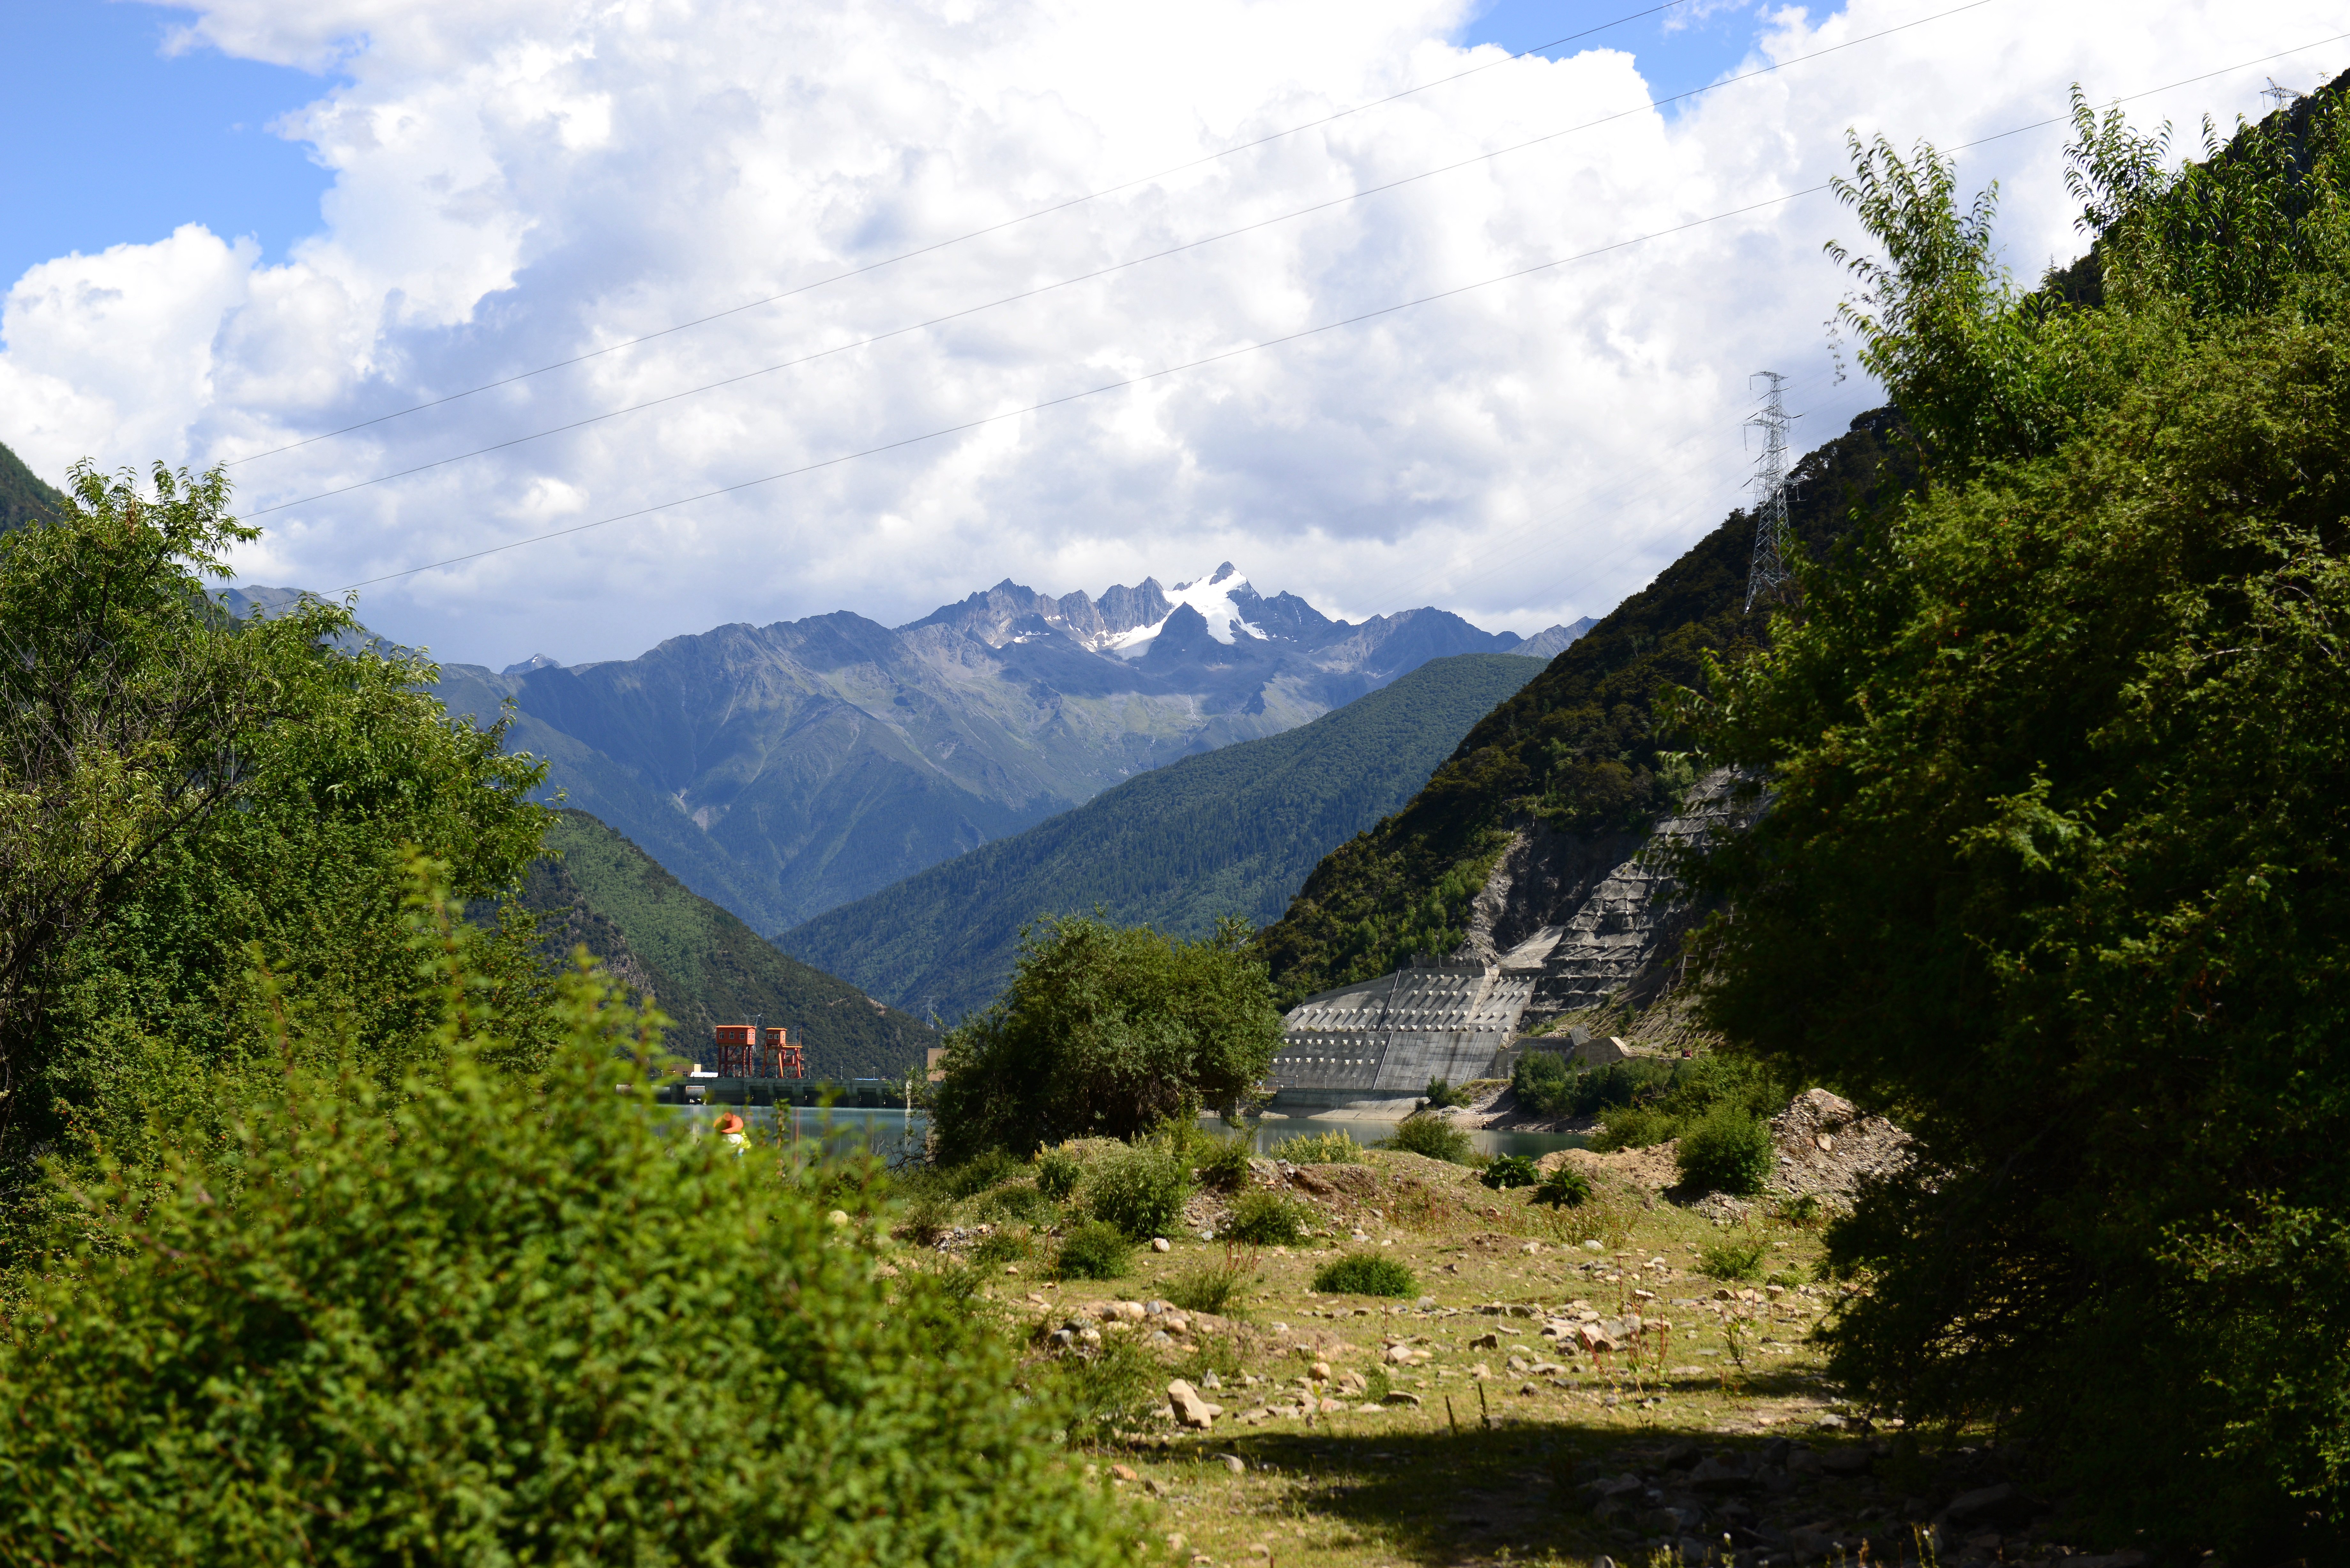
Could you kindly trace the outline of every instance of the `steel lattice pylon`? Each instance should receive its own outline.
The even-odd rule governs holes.
[[[1764,431],[1766,443],[1754,477],[1756,529],[1745,609],[1751,614],[1757,604],[1782,600],[1793,577],[1788,564],[1793,548],[1785,501],[1789,418],[1783,408],[1782,387],[1785,378],[1778,372],[1762,372],[1751,379],[1768,384],[1762,409],[1747,423]]]

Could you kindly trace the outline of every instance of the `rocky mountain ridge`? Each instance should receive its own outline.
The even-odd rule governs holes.
[[[1126,778],[1180,758],[1295,728],[1440,657],[1519,650],[1525,639],[1485,632],[1452,613],[1427,607],[1352,623],[1326,617],[1294,594],[1263,595],[1230,563],[1168,589],[1155,581],[1055,597],[1007,581],[893,629],[847,610],[762,626],[739,623],[669,639],[639,658],[567,667],[540,656],[501,670],[446,663],[437,693],[453,712],[486,723],[513,703],[509,743],[549,761],[549,789],[632,838],[690,886],[768,936],[1079,805]],[[1575,628],[1553,628],[1534,640],[1564,645]]]

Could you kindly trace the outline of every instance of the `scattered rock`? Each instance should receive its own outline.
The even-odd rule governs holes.
[[[1139,1480],[1139,1473],[1131,1467],[1122,1463],[1113,1463],[1110,1468],[1111,1476],[1118,1480],[1130,1482]]]
[[[1154,1237],[1151,1242],[1152,1251],[1157,1253],[1169,1253],[1171,1250],[1171,1244],[1166,1237]]]
[[[1214,1418],[1222,1412],[1222,1407],[1208,1403],[1188,1381],[1177,1378],[1168,1385],[1167,1396],[1170,1408],[1177,1421],[1182,1426],[1203,1430],[1211,1427]]]
[[[1897,1171],[1908,1163],[1912,1140],[1908,1134],[1884,1117],[1863,1116],[1852,1103],[1818,1087],[1799,1096],[1770,1124],[1779,1157],[1771,1187],[1790,1196],[1813,1196],[1835,1204],[1848,1203],[1863,1179]]]
[[[827,1220],[830,1224],[837,1227],[847,1226],[849,1222],[849,1217],[846,1211],[836,1209],[828,1213]]]
[[[1236,1454],[1226,1453],[1217,1456],[1225,1466],[1230,1472],[1236,1474],[1245,1473],[1246,1468],[1245,1462]]]

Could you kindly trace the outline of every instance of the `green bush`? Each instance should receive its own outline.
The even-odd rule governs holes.
[[[1128,1334],[1107,1334],[1099,1347],[1082,1353],[1045,1357],[1029,1364],[1016,1385],[1045,1420],[1057,1427],[1065,1441],[1074,1448],[1112,1441],[1118,1433],[1141,1428],[1153,1411],[1165,1409],[1166,1368]]]
[[[1593,1190],[1588,1178],[1573,1165],[1563,1163],[1545,1175],[1533,1195],[1534,1201],[1555,1208],[1579,1207],[1591,1199]]]
[[[1316,1292],[1400,1298],[1414,1295],[1418,1285],[1410,1269],[1392,1257],[1374,1252],[1352,1252],[1320,1267],[1313,1277],[1313,1287]]]
[[[1426,1106],[1438,1109],[1468,1106],[1471,1097],[1465,1091],[1453,1087],[1447,1079],[1440,1076],[1430,1079],[1423,1097]]]
[[[1082,1223],[1071,1229],[1063,1240],[1055,1258],[1055,1271],[1065,1278],[1107,1280],[1125,1277],[1129,1268],[1131,1244],[1124,1231],[1115,1224],[1097,1220]]]
[[[1433,1159],[1463,1165],[1472,1163],[1474,1153],[1468,1133],[1440,1118],[1415,1115],[1399,1125],[1395,1133],[1378,1147],[1416,1154]]]
[[[1742,1196],[1759,1194],[1773,1170],[1775,1153],[1768,1124],[1738,1103],[1724,1100],[1681,1132],[1675,1159],[1683,1188],[1695,1192],[1719,1191]]]
[[[1632,1106],[1608,1112],[1590,1145],[1598,1153],[1644,1147],[1669,1141],[1679,1135],[1680,1122],[1674,1115],[1651,1106]]]
[[[1082,1181],[1083,1168],[1075,1157],[1061,1149],[1054,1148],[1040,1152],[1035,1163],[1036,1189],[1054,1202],[1066,1201]]]
[[[906,1203],[895,1231],[900,1238],[919,1246],[931,1247],[952,1228],[954,1208],[952,1200],[938,1191],[916,1189]]]
[[[1220,1138],[1198,1163],[1199,1177],[1203,1185],[1213,1189],[1230,1191],[1239,1189],[1250,1178],[1250,1147],[1243,1138]]]
[[[1536,1185],[1542,1177],[1532,1158],[1522,1155],[1503,1155],[1494,1158],[1480,1175],[1479,1180],[1490,1189],[1499,1190]]]
[[[1705,1245],[1700,1253],[1699,1271],[1709,1277],[1727,1282],[1750,1280],[1759,1277],[1767,1251],[1766,1243],[1751,1240],[1718,1240]]]
[[[1297,1135],[1275,1144],[1272,1152],[1274,1158],[1295,1164],[1355,1164],[1362,1162],[1363,1147],[1342,1129],[1325,1132]]]
[[[1192,1187],[1186,1168],[1172,1156],[1156,1147],[1143,1147],[1120,1150],[1097,1165],[1087,1184],[1088,1203],[1095,1219],[1117,1225],[1130,1237],[1139,1241],[1170,1234],[1177,1227]]]
[[[721,1561],[756,1546],[762,1562],[1133,1562],[1141,1539],[1050,1451],[1051,1423],[1000,1392],[1018,1373],[1008,1345],[920,1274],[877,1280],[869,1202],[843,1228],[827,1220],[834,1171],[668,1135],[640,1092],[658,1043],[646,1021],[600,977],[567,976],[547,1001],[562,1043],[527,1084],[487,1068],[503,1027],[447,954],[463,952],[448,912],[428,892],[419,961],[439,969],[440,1066],[384,1097],[365,1074],[299,1067],[349,1050],[339,1037],[284,1045],[277,1085],[240,1104],[217,1166],[190,1148],[152,1181],[108,1178],[81,1194],[102,1247],[54,1258],[11,1313],[0,1348],[0,1510],[12,1556],[80,1563]],[[698,1506],[671,1508],[681,1477],[693,1477]],[[856,1173],[838,1187],[879,1190]]]
[[[1300,1207],[1279,1193],[1260,1189],[1243,1193],[1232,1203],[1222,1235],[1232,1240],[1255,1245],[1295,1245],[1303,1240],[1306,1232],[1305,1217]]]

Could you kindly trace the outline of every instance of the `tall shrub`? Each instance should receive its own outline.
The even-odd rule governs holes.
[[[442,1070],[387,1098],[366,1073],[286,1069],[276,1091],[244,1107],[219,1159],[180,1153],[157,1188],[104,1181],[82,1189],[97,1241],[50,1268],[0,1342],[0,1508],[12,1559],[140,1563],[438,1561],[1130,1563],[1139,1542],[1049,1450],[1042,1415],[1002,1396],[1014,1371],[1006,1347],[919,1274],[876,1280],[872,1213],[831,1172],[667,1133],[644,1095],[655,1036],[598,974],[570,976],[556,1005],[566,1038],[536,1088],[482,1068],[501,1028],[451,957],[449,917],[430,900],[420,956],[440,973]],[[858,1212],[847,1228],[827,1220],[836,1203]]]

